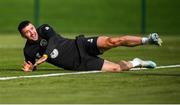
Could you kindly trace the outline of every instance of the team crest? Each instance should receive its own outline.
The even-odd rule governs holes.
[[[51,52],[50,56],[52,59],[56,58],[59,54],[58,50],[56,49],[55,49]]]
[[[45,39],[41,39],[40,44],[40,46],[45,47],[43,46],[47,46],[48,43],[47,42]]]

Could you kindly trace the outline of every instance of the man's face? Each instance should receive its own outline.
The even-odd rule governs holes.
[[[22,32],[23,36],[28,40],[33,41],[37,41],[38,39],[38,34],[34,25],[30,23],[25,27],[23,28],[21,32]]]

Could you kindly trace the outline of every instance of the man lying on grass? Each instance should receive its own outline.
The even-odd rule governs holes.
[[[130,35],[115,37],[104,36],[90,37],[86,38],[82,35],[79,36],[74,39],[71,39],[65,38],[60,35],[54,31],[52,27],[47,24],[44,24],[37,28],[30,22],[30,21],[26,20],[20,23],[18,27],[18,30],[23,38],[27,39],[27,41],[24,48],[24,53],[25,59],[22,70],[26,72],[29,72],[35,70],[39,64],[42,64],[43,62],[47,62],[56,66],[69,70],[100,70],[106,72],[117,72],[126,71],[132,68],[137,67],[155,68],[156,64],[152,61],[144,61],[138,58],[136,58],[131,61],[121,61],[117,63],[106,60],[102,58],[98,57],[98,55],[102,54],[106,51],[112,48],[120,46],[135,47],[133,46],[145,45],[149,44],[152,45],[156,45],[161,46],[162,42],[157,33],[153,33],[151,34],[147,37],[129,36]]]

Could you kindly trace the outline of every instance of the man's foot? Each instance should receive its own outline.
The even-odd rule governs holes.
[[[149,42],[150,44],[154,44],[160,46],[161,46],[162,42],[162,41],[158,34],[156,33],[151,33],[149,36]]]
[[[132,60],[140,63],[139,67],[140,65],[140,67],[151,68],[155,68],[156,67],[156,63],[152,61],[145,61],[138,58],[136,58]]]

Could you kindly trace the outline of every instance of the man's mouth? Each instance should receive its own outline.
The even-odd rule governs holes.
[[[36,35],[34,34],[30,36],[34,39],[36,38]]]
[[[31,40],[35,41],[36,39],[37,41],[36,35],[31,35]]]

